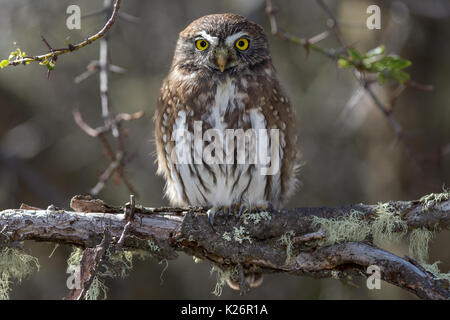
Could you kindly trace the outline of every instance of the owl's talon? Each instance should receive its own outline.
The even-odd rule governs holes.
[[[212,228],[214,229],[214,219],[216,215],[216,214],[221,213],[226,213],[225,208],[223,207],[211,207],[207,212],[209,222]]]
[[[207,213],[209,222],[212,228],[214,229],[214,217],[217,212],[217,208],[213,207],[211,208],[207,211]]]

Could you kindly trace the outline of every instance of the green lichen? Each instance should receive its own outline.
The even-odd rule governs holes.
[[[202,259],[196,256],[193,256],[194,263],[197,263],[195,264],[202,262]]]
[[[290,260],[292,256],[293,247],[292,238],[295,234],[293,230],[290,230],[282,235],[278,241],[283,245],[286,246],[286,262]]]
[[[450,199],[450,190],[448,190],[444,189],[442,193],[432,193],[428,195],[423,196],[419,201],[421,202],[423,211],[427,211],[433,207],[438,203],[444,201],[446,201]]]
[[[222,237],[225,241],[229,241],[228,242],[232,240],[232,236],[231,233],[227,232],[224,232],[222,236]]]
[[[433,232],[425,228],[418,228],[411,231],[409,235],[409,255],[415,259],[421,262],[425,262],[428,258],[428,254],[429,242],[433,236]]]
[[[0,300],[9,300],[10,286],[11,281],[16,281],[20,283],[22,280],[36,270],[39,270],[39,264],[38,259],[32,256],[27,254],[20,250],[13,248],[5,248],[0,250]]]
[[[335,270],[332,270],[331,273],[332,278],[336,279],[340,279],[339,272]]]
[[[319,217],[313,217],[312,226],[318,228],[325,230],[328,237],[318,243],[321,245],[329,245],[337,243],[356,241],[359,242],[364,240],[372,231],[369,222],[363,220],[364,213],[352,209],[348,216],[330,219]]]
[[[249,235],[247,230],[242,226],[238,227],[240,228],[234,227],[233,234],[233,239],[240,244],[241,244],[246,240],[250,243],[252,243],[252,241]]]
[[[257,213],[247,213],[243,216],[244,224],[247,225],[251,222],[255,225],[259,224],[262,220],[270,221],[271,219],[270,213],[268,212],[259,212]]]
[[[450,282],[450,272],[446,273],[441,273],[441,271],[439,269],[438,264],[442,262],[438,261],[434,262],[436,263],[431,264],[421,263],[421,264],[424,268],[426,270],[434,275],[436,279],[442,280],[446,280]]]
[[[389,203],[379,203],[376,212],[376,216],[375,220],[371,223],[371,229],[374,241],[375,244],[380,246],[387,243],[388,241],[393,242],[398,242],[406,235],[408,228],[406,221],[402,220],[401,216],[397,213],[397,209]]]
[[[154,251],[159,252],[161,250],[159,246],[152,240],[148,240],[148,244],[151,251]]]

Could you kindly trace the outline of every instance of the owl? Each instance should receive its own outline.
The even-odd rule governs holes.
[[[280,209],[296,189],[299,158],[295,132],[295,116],[289,100],[282,89],[272,62],[267,39],[262,27],[239,15],[233,14],[212,14],[197,19],[180,32],[170,70],[162,85],[154,117],[158,172],[166,181],[166,195],[173,206],[198,206],[210,208],[208,213],[211,223],[217,211],[240,213],[251,210],[262,210],[269,206]],[[256,159],[261,153],[267,162]]]

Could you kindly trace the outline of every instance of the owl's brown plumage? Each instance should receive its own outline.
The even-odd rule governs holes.
[[[262,27],[241,16],[233,14],[216,14],[202,17],[196,20],[180,33],[171,69],[162,86],[155,115],[155,132],[158,161],[158,172],[166,178],[166,193],[172,205],[217,206],[226,206],[247,204],[253,206],[262,206],[270,203],[275,207],[281,206],[294,191],[296,183],[296,170],[298,166],[298,152],[294,127],[294,114],[290,103],[279,83],[271,58],[267,40]],[[280,169],[275,175],[262,175],[259,170],[261,165],[248,163],[242,164],[220,164],[194,163],[192,148],[191,163],[176,164],[172,156],[176,143],[173,136],[174,132],[181,129],[193,132],[195,121],[200,121],[203,133],[212,127],[225,133],[225,129],[279,129],[279,149]],[[246,159],[252,155],[247,150]],[[205,141],[204,148],[209,144]]]

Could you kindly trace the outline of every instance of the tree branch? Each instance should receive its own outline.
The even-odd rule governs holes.
[[[240,217],[219,215],[215,219],[214,230],[209,224],[205,208],[146,208],[135,205],[133,221],[124,216],[124,207],[112,207],[99,200],[90,200],[90,206],[83,205],[83,197],[72,199],[72,208],[97,211],[84,213],[64,210],[39,210],[11,209],[0,212],[0,229],[10,242],[28,240],[53,242],[84,247],[94,247],[101,242],[106,228],[115,244],[119,242],[123,249],[144,249],[151,252],[157,259],[175,259],[177,250],[208,261],[226,270],[239,267],[262,273],[282,272],[317,277],[345,277],[350,274],[364,275],[368,266],[377,265],[381,271],[381,279],[407,290],[424,299],[450,299],[449,281],[440,279],[409,258],[402,258],[374,246],[367,239],[363,242],[346,242],[325,246],[320,242],[328,235],[312,223],[314,217],[332,219],[342,219],[357,211],[361,214],[361,219],[370,222],[375,220],[381,205],[368,205],[360,204],[335,208],[298,208],[291,210],[271,211],[259,216],[259,221],[255,220],[255,214],[247,213]],[[401,218],[411,230],[417,228],[435,230],[450,229],[450,200],[447,193],[444,198],[429,197],[424,200],[390,202],[389,206],[394,209],[393,214]],[[158,250],[149,245],[149,241],[158,246]],[[287,235],[291,241],[282,241]]]
[[[85,40],[75,45],[70,45],[66,48],[56,49],[51,49],[50,52],[41,55],[35,56],[29,56],[25,57],[9,62],[8,66],[15,66],[21,64],[26,64],[31,62],[42,61],[49,59],[53,59],[56,57],[82,48],[103,37],[111,27],[114,23],[119,11],[121,0],[116,0],[114,5],[114,9],[110,17],[101,30],[100,30],[95,34],[89,37]]]

